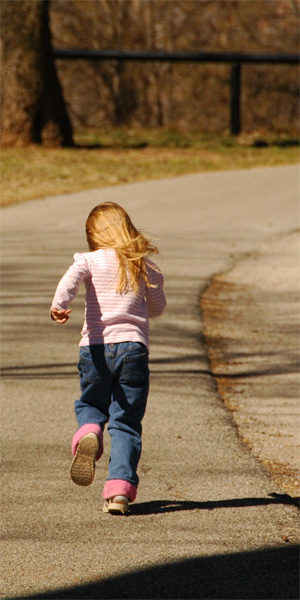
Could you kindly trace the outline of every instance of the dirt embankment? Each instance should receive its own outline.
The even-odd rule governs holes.
[[[264,245],[256,254],[242,260],[229,272],[215,276],[200,300],[204,323],[204,331],[211,368],[216,380],[219,393],[232,414],[242,440],[249,446],[253,454],[270,472],[281,489],[293,497],[298,496],[300,491],[299,456],[299,265],[299,232],[293,232],[288,235]]]

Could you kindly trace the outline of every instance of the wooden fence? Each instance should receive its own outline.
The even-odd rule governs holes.
[[[110,60],[119,61],[184,62],[206,62],[227,63],[231,64],[231,76],[230,80],[231,84],[230,105],[230,130],[232,135],[238,135],[241,131],[241,96],[242,74],[242,65],[248,63],[258,63],[299,65],[299,54],[280,55],[276,54],[262,54],[203,52],[176,52],[126,51],[77,49],[53,49],[55,59],[72,60],[82,60],[105,61]]]

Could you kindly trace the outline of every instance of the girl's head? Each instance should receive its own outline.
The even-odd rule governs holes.
[[[86,235],[90,251],[94,251],[103,248],[111,247],[114,248],[122,248],[137,238],[140,234],[133,225],[128,215],[124,209],[116,203],[110,202],[106,202],[95,207],[90,213],[86,222]]]
[[[148,279],[145,267],[144,257],[152,253],[157,253],[158,249],[141,233],[135,228],[129,216],[123,208],[117,204],[112,202],[105,202],[95,207],[90,213],[86,222],[86,235],[90,251],[95,251],[104,248],[114,248],[117,254],[119,261],[119,280],[117,286],[117,291],[121,293],[126,291],[131,287],[136,293],[139,288],[140,278],[144,279],[147,285],[149,285]]]

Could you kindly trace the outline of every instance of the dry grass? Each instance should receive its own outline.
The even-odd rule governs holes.
[[[138,181],[171,177],[191,173],[207,171],[242,169],[260,166],[271,166],[295,163],[299,162],[299,151],[295,141],[281,140],[271,140],[258,144],[246,136],[238,138],[209,136],[210,137],[183,136],[174,132],[164,132],[156,133],[116,131],[106,137],[86,134],[77,135],[76,141],[78,146],[74,148],[54,149],[35,146],[24,148],[7,148],[2,151],[1,170],[2,178],[2,206],[42,197]]]

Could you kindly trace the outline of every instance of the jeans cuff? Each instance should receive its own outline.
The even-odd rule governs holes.
[[[103,435],[101,427],[95,423],[87,423],[78,429],[73,438],[72,443],[72,454],[75,455],[79,442],[84,436],[90,433],[94,433],[98,436],[99,446],[98,452],[96,457],[96,461],[99,460],[103,452]]]
[[[119,495],[123,495],[128,497],[129,501],[132,502],[135,500],[137,493],[137,487],[131,483],[125,480],[119,479],[112,479],[106,481],[103,492],[103,498],[106,499]]]

